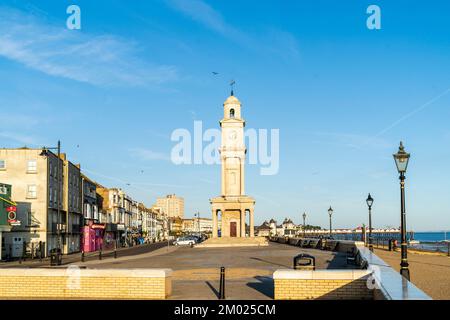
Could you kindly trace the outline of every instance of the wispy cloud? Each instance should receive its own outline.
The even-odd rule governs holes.
[[[27,146],[37,146],[35,138],[31,135],[20,134],[20,133],[9,131],[0,131],[0,138],[2,138],[2,140],[9,140],[20,143],[24,144]]]
[[[326,138],[327,142],[335,144],[343,145],[350,148],[361,149],[365,146],[368,139],[371,139],[370,147],[383,148],[393,148],[393,145],[389,142],[383,139],[379,138],[374,138],[366,135],[346,133],[326,132],[315,132],[314,134],[317,136]]]
[[[450,93],[450,88],[447,88],[447,89],[418,107],[414,109],[400,118],[395,121],[391,124],[380,131],[373,136],[368,138],[364,143],[364,145],[370,143],[371,143],[376,139],[397,126],[401,123],[420,112],[427,108],[440,99]]]
[[[242,33],[226,22],[220,13],[204,2],[199,0],[193,0],[189,1],[181,0],[167,0],[167,3],[173,8],[183,13],[188,16],[194,20],[215,31],[225,36],[229,37],[236,36],[241,37]]]
[[[0,7],[0,55],[20,63],[28,67],[45,73],[52,76],[61,77],[91,84],[104,86],[129,85],[133,86],[148,85],[156,85],[177,79],[177,71],[174,66],[166,65],[155,65],[147,63],[136,56],[137,44],[113,35],[94,35],[74,30],[69,30],[62,26],[50,25],[35,15],[4,7]]]
[[[187,16],[211,30],[241,45],[261,52],[261,50],[277,54],[283,58],[297,58],[299,55],[299,48],[297,40],[293,34],[282,30],[265,28],[262,33],[262,36],[254,36],[242,31],[232,24],[227,22],[221,13],[205,2],[201,0],[193,0],[189,1],[181,0],[166,0],[169,6]]]
[[[156,152],[148,149],[142,148],[133,148],[128,151],[130,151],[130,155],[141,160],[159,160],[170,161],[170,156],[167,154],[159,152]]]

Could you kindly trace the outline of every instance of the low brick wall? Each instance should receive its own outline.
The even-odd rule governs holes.
[[[70,267],[66,269],[0,269],[0,299],[60,299],[91,300],[95,299],[114,300],[120,300],[137,299],[141,300],[160,299],[165,299],[169,297],[172,291],[171,276],[172,271],[168,269],[122,269],[118,270],[100,269],[79,269]]]
[[[367,287],[367,280],[371,273],[365,270],[328,270],[306,271],[283,269],[276,271],[273,276],[274,280],[274,296],[276,300],[307,300],[311,299],[344,300],[374,300],[374,292]]]

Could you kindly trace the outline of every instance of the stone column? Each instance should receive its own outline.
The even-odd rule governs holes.
[[[240,211],[241,223],[240,231],[241,231],[240,233],[241,237],[245,237],[246,236],[245,231],[245,220],[246,214],[245,210],[241,209]]]
[[[226,195],[226,181],[225,160],[226,159],[221,153],[221,193],[222,195]]]
[[[252,208],[249,213],[250,217],[250,237],[254,237],[254,209]]]
[[[213,238],[217,238],[218,236],[218,222],[217,211],[216,209],[212,209],[213,228],[212,236]]]
[[[244,173],[245,165],[245,156],[241,158],[240,159],[240,195],[244,195],[245,193],[245,177]]]

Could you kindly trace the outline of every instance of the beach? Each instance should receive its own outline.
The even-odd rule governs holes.
[[[436,300],[450,300],[450,257],[443,254],[433,253],[425,253],[408,251],[408,259],[411,277],[411,281],[419,288]],[[389,251],[385,249],[379,249],[375,248],[375,254],[392,266],[395,270],[399,271],[400,267],[400,251]]]

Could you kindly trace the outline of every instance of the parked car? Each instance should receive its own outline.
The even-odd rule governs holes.
[[[192,245],[196,244],[196,242],[194,238],[190,237],[180,237],[182,238],[178,238],[174,243],[175,246],[186,245]]]

